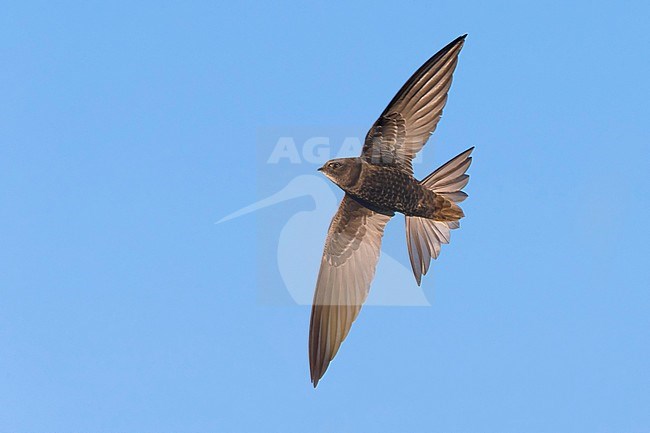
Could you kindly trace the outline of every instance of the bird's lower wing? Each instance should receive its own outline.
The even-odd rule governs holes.
[[[325,245],[315,292],[311,315],[309,339],[309,351],[311,379],[315,387],[336,354],[341,343],[345,339],[367,296],[379,256],[384,227],[391,217],[372,211],[346,195],[343,199],[329,229]]]

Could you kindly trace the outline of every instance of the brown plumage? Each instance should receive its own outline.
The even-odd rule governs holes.
[[[461,36],[446,46],[425,63],[406,83],[389,104],[369,131],[360,157],[335,159],[327,162],[320,170],[346,193],[328,231],[315,292],[310,324],[309,349],[311,379],[315,388],[339,349],[367,296],[379,256],[384,227],[397,211],[406,216],[407,245],[413,271],[418,285],[429,268],[431,258],[437,258],[442,243],[449,243],[451,229],[459,228],[459,221],[464,215],[458,204],[468,197],[462,190],[470,178],[465,173],[471,163],[472,148],[454,158],[421,181],[413,178],[412,159],[424,145],[436,127],[446,101],[457,59],[466,37]]]
[[[390,165],[378,165],[367,162],[361,158],[340,158],[329,162],[319,170],[355,199],[365,205],[381,213],[392,215],[397,211],[407,216],[414,216],[445,221],[456,221],[464,216],[462,210],[451,200],[433,191],[415,179],[412,174],[399,167]]]

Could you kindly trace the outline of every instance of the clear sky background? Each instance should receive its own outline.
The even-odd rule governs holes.
[[[554,2],[374,2],[311,4],[276,2],[5,2],[0,21],[0,433],[75,432],[433,432],[650,432],[650,175],[650,63],[647,2],[558,1]],[[442,121],[426,151],[427,165],[415,169],[420,177],[468,146],[476,145],[463,224],[423,285],[433,307],[365,308],[317,391],[309,383],[307,352],[308,307],[260,304],[256,226],[283,205],[217,226],[215,220],[258,199],[258,129],[286,125],[370,125],[405,80],[433,53],[462,33],[469,33]],[[402,218],[389,224],[385,247],[406,262]]]

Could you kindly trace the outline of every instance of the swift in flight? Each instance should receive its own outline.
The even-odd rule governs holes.
[[[387,223],[396,212],[404,214],[406,221],[406,236],[411,266],[418,286],[429,268],[431,258],[437,258],[442,244],[450,243],[450,230],[459,228],[459,221],[464,215],[459,205],[467,196],[462,190],[470,180],[466,172],[471,163],[471,148],[457,156],[420,181],[413,177],[412,160],[436,128],[446,102],[453,75],[466,34],[451,42],[426,62],[403,86],[368,132],[360,157],[332,159],[318,169],[346,193],[332,221],[326,239],[312,307],[309,337],[309,353],[311,380],[315,388],[346,337],[366,298],[374,276],[384,229]]]

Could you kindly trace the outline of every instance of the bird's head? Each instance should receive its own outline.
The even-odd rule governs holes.
[[[355,185],[359,178],[361,171],[361,167],[362,163],[360,158],[340,158],[336,159],[333,159],[325,163],[325,164],[317,170],[320,171],[337,185],[345,190]]]

